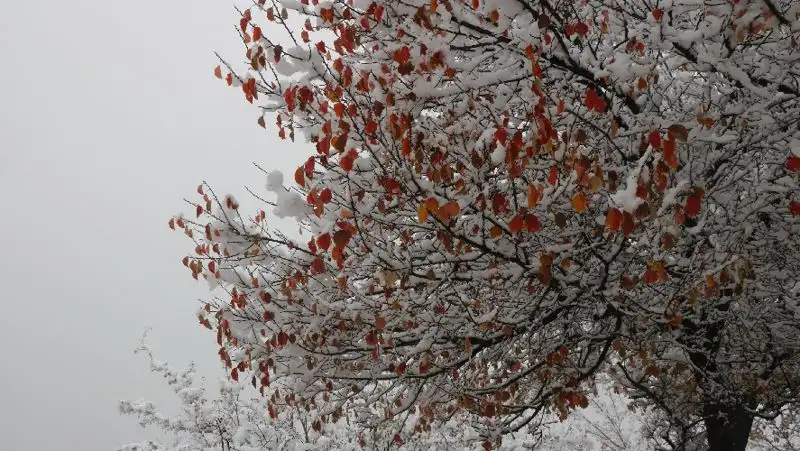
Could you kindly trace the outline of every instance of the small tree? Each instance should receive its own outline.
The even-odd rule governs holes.
[[[195,253],[183,260],[194,276],[221,285],[228,295],[210,301],[198,319],[218,334],[219,354],[235,378],[247,370],[261,389],[284,377],[298,378],[289,396],[269,401],[272,417],[284,407],[315,405],[323,422],[343,409],[370,426],[394,424],[397,444],[409,439],[402,426],[414,414],[416,432],[463,415],[483,424],[484,447],[493,447],[504,435],[526,427],[548,409],[562,416],[588,404],[596,374],[612,373],[638,403],[659,409],[666,420],[662,438],[681,450],[699,434],[713,451],[745,449],[754,418],[771,418],[798,400],[800,323],[798,318],[800,122],[800,5],[789,0],[713,2],[498,0],[309,1],[261,0],[241,13],[240,29],[251,68],[239,73],[226,64],[215,72],[266,112],[276,112],[278,135],[291,140],[302,130],[311,154],[294,174],[295,187],[285,189],[282,174],[268,173],[268,189],[276,195],[274,216],[296,216],[306,235],[300,243],[270,229],[268,213],[243,214],[233,196],[218,198],[208,186],[200,186],[196,220],[176,216],[169,223],[195,240]],[[285,41],[263,30],[287,30]]]

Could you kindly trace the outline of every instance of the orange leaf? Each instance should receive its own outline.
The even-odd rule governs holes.
[[[459,204],[455,201],[449,201],[438,208],[438,213],[443,219],[453,217],[459,214],[461,209]]]
[[[571,201],[573,209],[582,214],[585,210],[587,205],[587,201],[584,194],[582,192],[578,192],[573,196]]]
[[[535,185],[531,183],[528,188],[528,192],[527,203],[529,209],[534,209],[538,202],[538,191]]]
[[[304,188],[305,184],[304,170],[303,166],[299,166],[296,170],[294,174],[294,178],[297,184]]]
[[[417,212],[418,223],[423,224],[427,221],[428,217],[428,212],[425,206],[425,204],[420,204],[420,205]]]
[[[491,228],[490,227],[489,233],[492,238],[497,238],[502,235],[502,230],[499,226],[495,225]]]
[[[432,198],[428,198],[425,202],[425,206],[428,212],[436,214],[436,211],[437,213],[439,207],[438,202],[435,198],[431,197]]]
[[[623,220],[623,215],[620,209],[612,208],[608,210],[606,215],[605,228],[611,231],[615,232],[619,230]]]

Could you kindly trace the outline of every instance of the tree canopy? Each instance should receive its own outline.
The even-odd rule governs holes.
[[[772,418],[800,397],[800,298],[800,5],[790,0],[736,1],[486,0],[260,0],[241,12],[239,31],[246,46],[247,68],[223,62],[214,72],[260,108],[259,124],[294,142],[301,162],[290,186],[279,172],[268,172],[266,210],[242,212],[234,196],[217,196],[208,184],[199,186],[195,217],[175,216],[169,226],[182,229],[197,246],[183,261],[193,275],[225,290],[197,314],[202,325],[216,331],[220,356],[235,380],[245,373],[258,388],[283,379],[291,383],[267,405],[273,417],[288,406],[313,405],[322,424],[347,412],[366,426],[396,425],[395,443],[407,440],[403,423],[412,417],[420,433],[462,414],[482,430],[485,449],[497,446],[503,434],[525,428],[548,410],[564,416],[588,404],[597,374],[608,373],[639,403],[659,409],[667,419],[660,437],[674,449],[683,449],[700,433],[712,450],[744,450],[754,417]],[[304,232],[300,241],[270,227],[271,216],[296,218]]]

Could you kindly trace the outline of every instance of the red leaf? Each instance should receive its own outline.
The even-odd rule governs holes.
[[[558,178],[559,172],[557,167],[554,166],[550,168],[548,180],[549,184],[554,185],[558,182]]]
[[[663,142],[664,160],[667,166],[674,169],[678,167],[679,165],[676,152],[676,140],[672,137],[670,137]]]
[[[505,144],[508,134],[507,130],[503,127],[500,127],[495,131],[494,136],[496,140],[502,144]]]
[[[542,230],[542,225],[539,219],[532,213],[528,213],[525,217],[525,221],[526,227],[529,233],[534,233],[538,232]]]
[[[334,244],[339,248],[345,248],[349,242],[352,236],[352,233],[346,230],[339,230],[333,234],[333,238]]]
[[[325,265],[324,260],[320,257],[316,257],[311,264],[311,273],[314,274],[319,274],[324,272],[325,270]]]
[[[651,132],[650,133],[648,137],[648,141],[650,145],[651,146],[655,149],[657,149],[661,148],[661,137],[660,132],[656,130]]]
[[[635,222],[633,217],[628,211],[623,212],[622,228],[624,236],[629,236],[635,229]]]
[[[334,111],[335,115],[339,118],[342,118],[344,114],[345,110],[345,105],[340,102],[338,102],[334,104]]]
[[[664,11],[660,8],[655,8],[652,10],[652,14],[654,18],[657,22],[660,22],[663,16]]]
[[[218,64],[214,70],[214,74],[218,79],[222,79],[221,65],[220,67]]]
[[[790,203],[789,207],[790,213],[794,216],[800,216],[800,201],[792,200]]]
[[[517,214],[508,224],[510,232],[514,234],[518,233],[522,229],[524,221],[522,214]]]
[[[331,201],[332,199],[332,191],[328,188],[324,188],[321,192],[319,197],[320,199],[323,203],[327,203]]]
[[[370,119],[371,120],[368,120],[365,126],[365,132],[369,135],[374,135],[377,130],[378,126],[378,125],[375,121]]]
[[[315,166],[315,160],[313,157],[309,157],[307,161],[304,165],[304,171],[307,178],[312,178],[314,172]]]
[[[686,203],[684,207],[684,211],[687,217],[692,218],[696,217],[699,213],[701,208],[701,203],[704,192],[701,188],[695,188],[694,193],[687,198]]]
[[[790,172],[797,173],[795,172],[800,172],[800,157],[792,155],[788,158],[786,162],[786,166],[789,171]]]
[[[326,251],[329,249],[331,242],[331,237],[329,233],[325,233],[319,236],[316,239],[318,247]]]
[[[393,54],[393,60],[402,65],[408,62],[410,58],[410,50],[407,46],[403,46],[403,47],[397,50]]]

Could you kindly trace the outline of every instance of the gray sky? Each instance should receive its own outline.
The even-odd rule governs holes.
[[[195,359],[203,375],[219,376],[212,334],[195,324],[196,298],[208,295],[204,284],[195,283],[179,261],[190,249],[190,242],[165,226],[169,215],[186,209],[182,201],[204,177],[218,189],[244,199],[243,184],[261,188],[262,178],[251,162],[288,171],[302,160],[302,148],[288,153],[272,131],[263,132],[255,123],[257,111],[239,93],[213,77],[214,50],[239,58],[242,51],[233,28],[237,22],[232,0],[180,1],[28,0],[4,3],[0,8],[0,188],[4,200],[0,216],[0,284],[3,293],[0,320],[0,435],[3,449],[101,451],[149,436],[131,419],[117,415],[117,400],[143,397],[174,407],[176,403],[160,379],[149,374],[146,361],[132,352],[145,327],[153,326],[148,342],[158,356],[179,367]]]

